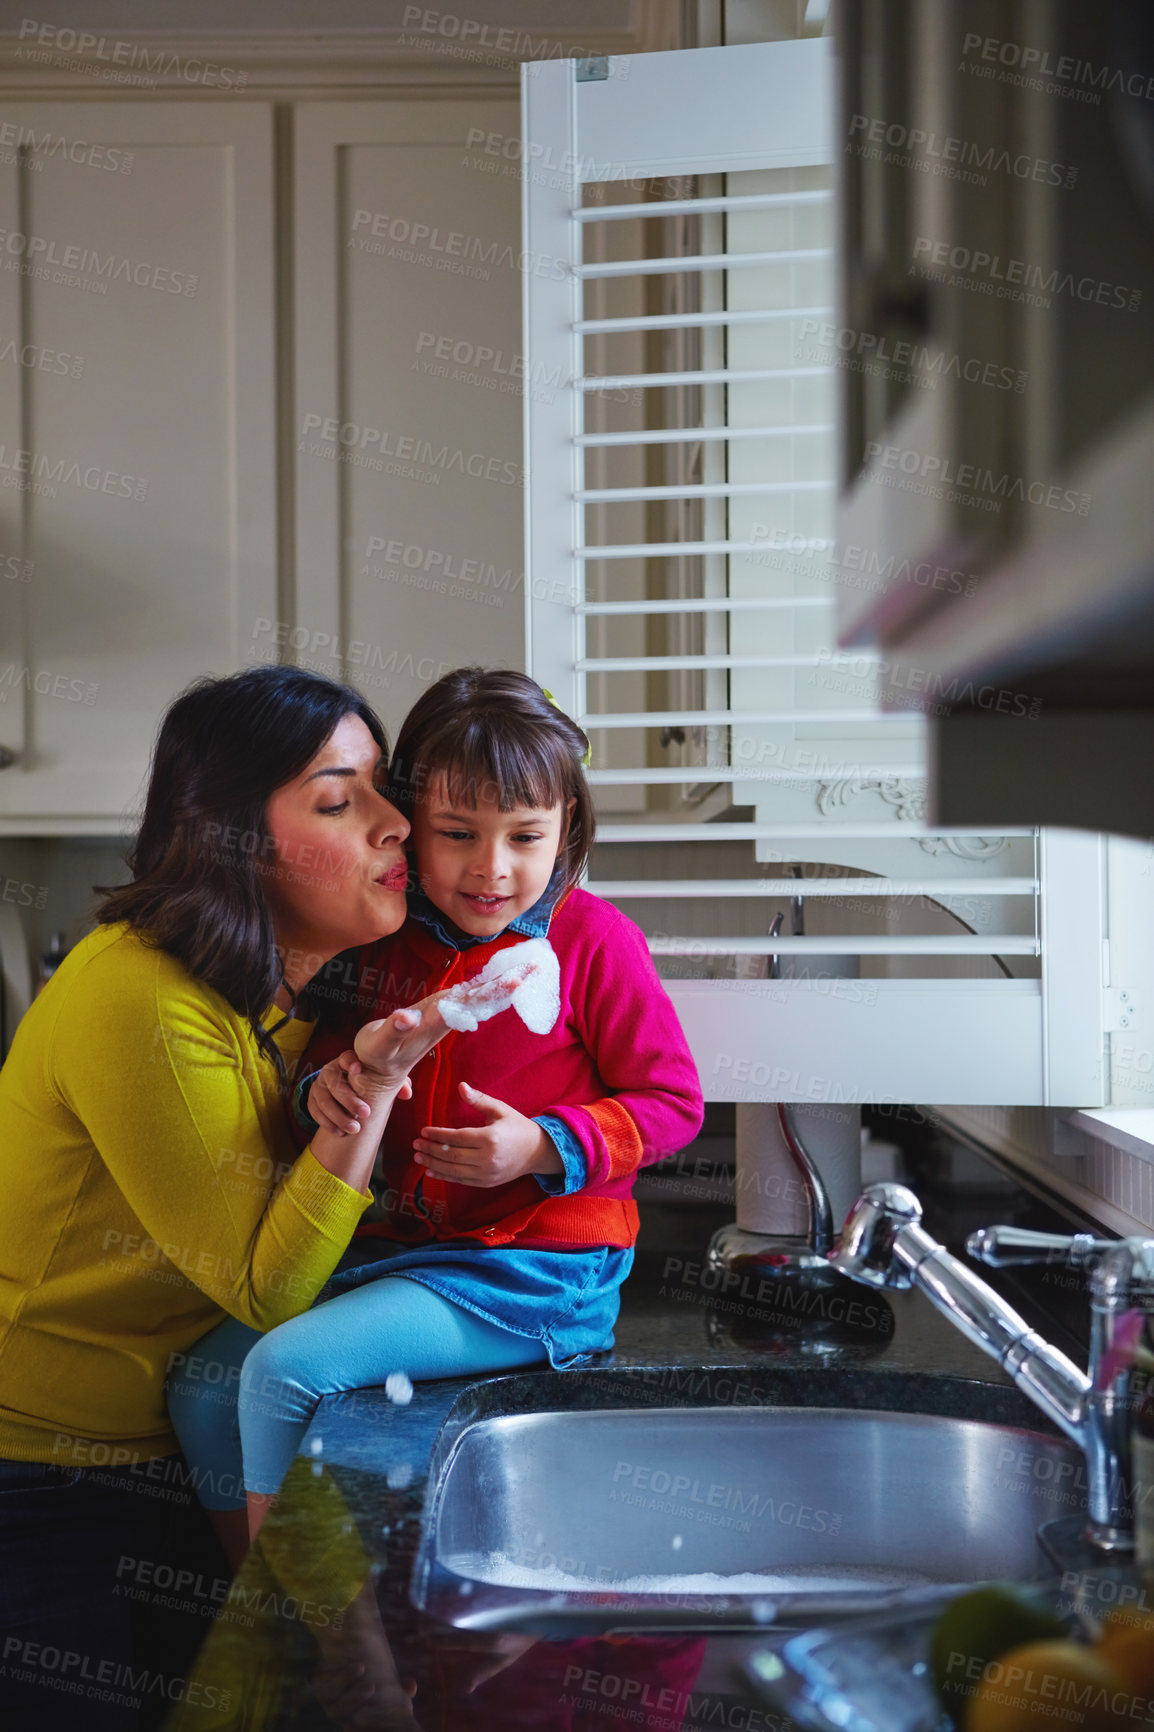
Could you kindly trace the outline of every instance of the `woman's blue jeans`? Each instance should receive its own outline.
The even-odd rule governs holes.
[[[139,1732],[160,1726],[188,1692],[191,1664],[229,1587],[229,1570],[189,1485],[188,1470],[179,1457],[166,1457],[124,1468],[96,1469],[0,1459],[0,1726],[7,1732]]]

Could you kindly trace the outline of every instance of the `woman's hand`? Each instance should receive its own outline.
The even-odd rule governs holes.
[[[320,1128],[331,1130],[339,1135],[356,1134],[372,1115],[372,1105],[360,1097],[355,1088],[356,1079],[364,1068],[353,1050],[347,1050],[323,1066],[310,1087],[307,1105],[308,1113]],[[406,1077],[395,1098],[408,1099],[412,1093],[411,1082]]]
[[[504,1184],[525,1175],[563,1173],[564,1166],[558,1150],[541,1126],[506,1104],[461,1081],[460,1092],[467,1104],[487,1120],[481,1127],[425,1127],[421,1138],[414,1141],[417,1160],[435,1177],[484,1188]]]
[[[410,1093],[409,1074],[415,1064],[449,1031],[437,1007],[445,992],[429,995],[417,1004],[366,1024],[357,1033],[350,1065],[359,1064],[348,1085],[348,1100],[357,1116],[346,1112],[343,1125],[336,1129],[335,1115],[320,1125],[311,1143],[313,1157],[332,1174],[362,1193],[368,1185],[383,1131],[395,1100]],[[499,979],[453,993],[466,1006],[475,993],[478,1010],[492,1015],[494,1003],[506,1008],[528,971],[512,969]],[[341,1088],[328,1087],[328,1096],[343,1113]]]

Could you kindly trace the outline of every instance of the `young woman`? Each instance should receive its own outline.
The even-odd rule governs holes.
[[[81,1697],[86,1729],[133,1727],[144,1653],[132,1624],[152,1609],[122,1560],[180,1563],[198,1537],[176,1527],[190,1499],[164,1399],[165,1378],[206,1330],[225,1315],[265,1331],[307,1310],[335,1266],[366,1206],[376,1141],[411,1067],[446,1032],[434,1005],[392,1016],[361,1043],[374,1128],[358,1137],[320,1130],[299,1154],[289,1133],[285,1093],[312,1027],[308,981],[336,953],[394,932],[404,920],[408,822],[380,792],[387,747],[379,721],[355,691],[298,669],[262,668],[197,683],[171,706],[160,730],[130,884],[105,895],[97,929],[75,947],[21,1022],[0,1079],[0,1619],[7,1643],[0,1692],[5,1726],[75,1726]],[[244,1548],[236,1517],[217,1520],[234,1557]],[[144,1720],[172,1703],[150,1695]],[[204,1623],[173,1637],[196,1645]]]
[[[594,821],[583,762],[589,742],[535,682],[520,673],[466,668],[447,675],[421,698],[402,727],[390,771],[388,794],[411,821],[414,889],[404,929],[319,974],[315,989],[341,997],[343,982],[352,981],[351,1004],[322,998],[321,1021],[303,1065],[308,1072],[329,1058],[310,1097],[314,1116],[331,1134],[383,1134],[374,1205],[319,1306],[260,1337],[240,1322],[225,1323],[196,1350],[213,1377],[180,1378],[170,1388],[170,1408],[178,1433],[204,1484],[229,1482],[239,1471],[235,1421],[219,1390],[238,1389],[240,1440],[253,1529],[279,1484],[323,1395],[385,1382],[396,1371],[416,1380],[539,1362],[562,1368],[612,1345],[621,1284],[631,1267],[639,1217],[630,1193],[637,1168],[680,1150],[699,1130],[703,1105],[695,1066],[640,929],[610,905],[578,887],[593,839]],[[496,957],[546,935],[560,964],[560,1011],[549,1033],[533,1033],[511,1011],[449,1036],[413,1070],[411,1099],[397,1103],[387,1125],[368,1094],[350,1036],[367,1015],[388,1016],[399,1003],[472,979]]]

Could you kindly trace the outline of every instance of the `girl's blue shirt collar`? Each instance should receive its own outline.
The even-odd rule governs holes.
[[[554,909],[565,888],[564,870],[558,865],[542,897],[529,909],[515,919],[500,933],[487,936],[477,936],[464,933],[440,910],[432,904],[420,888],[410,891],[408,897],[408,914],[441,943],[461,951],[487,943],[509,931],[530,938],[547,936]]]

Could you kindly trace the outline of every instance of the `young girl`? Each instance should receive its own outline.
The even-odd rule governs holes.
[[[369,1211],[315,1308],[262,1336],[230,1320],[200,1344],[199,1361],[216,1369],[170,1383],[170,1413],[209,1507],[236,1507],[229,1474],[228,1413],[218,1401],[240,1359],[238,1412],[251,1526],[255,1529],[323,1396],[385,1382],[395,1372],[416,1379],[496,1371],[539,1362],[566,1368],[609,1346],[639,1224],[631,1187],[637,1168],[681,1150],[700,1129],[703,1102],[693,1059],[639,929],[618,910],[578,887],[594,837],[594,816],[584,768],[589,742],[534,681],[519,673],[465,668],[443,677],[416,703],[398,737],[386,793],[413,825],[409,845],[417,882],[401,932],[337,958],[309,989],[323,1009],[301,1068],[313,1121],[331,1129],[358,1129],[371,1109],[357,1097],[354,1030],[434,992],[472,980],[497,953],[546,936],[560,963],[560,1012],[549,1034],[535,1034],[509,1009],[467,1032],[450,1033],[412,1069],[410,1099],[397,1101],[383,1135]]]

